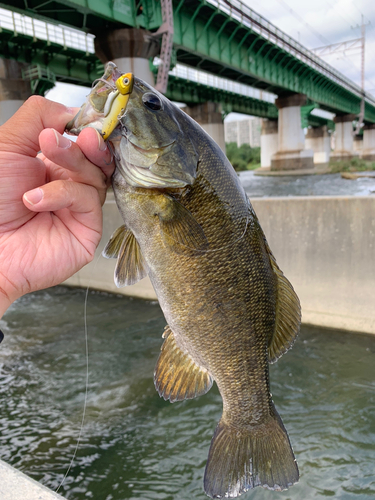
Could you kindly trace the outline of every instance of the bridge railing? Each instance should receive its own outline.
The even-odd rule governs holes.
[[[245,96],[269,102],[274,103],[277,96],[274,94],[254,88],[244,84],[239,83],[201,71],[196,70],[193,68],[179,64],[177,64],[169,74],[186,80],[191,81],[230,92],[236,93]]]
[[[362,96],[362,90],[354,83],[303,46],[239,0],[206,0],[216,6],[225,13],[274,43],[308,64],[357,95]],[[0,8],[0,30],[5,29],[13,31],[15,37],[19,34],[31,36],[35,40],[43,40],[49,43],[56,43],[66,48],[71,48],[90,53],[94,53],[94,35],[60,25],[51,24],[19,13]],[[262,99],[274,103],[274,95],[266,92],[259,92],[259,96],[248,94],[257,90],[250,87],[205,73],[199,76],[202,72],[193,69],[187,78],[210,85],[206,79],[213,78],[213,86],[238,93]],[[375,99],[366,93],[366,101],[375,104]]]
[[[276,45],[320,72],[359,97],[362,97],[363,93],[361,88],[308,49],[278,28],[262,16],[251,9],[250,7],[239,0],[207,0],[207,2],[213,5],[228,15],[264,38],[270,41]],[[375,105],[375,99],[367,93],[365,99]]]
[[[40,39],[52,43],[57,43],[65,48],[69,47],[84,51],[87,53],[94,53],[94,35],[84,33],[64,26],[51,24],[23,15],[0,8],[0,29],[6,29],[14,32],[15,37],[20,34],[32,36],[34,40]],[[276,97],[274,94],[232,81],[182,65],[177,64],[170,74],[187,80],[247,96],[273,103]]]
[[[59,25],[52,24],[10,11],[0,8],[0,30],[6,29],[14,32],[14,36],[21,35],[25,35],[32,36],[35,42],[37,39],[46,41],[49,43],[56,43],[66,48],[74,48],[89,53],[94,53],[94,35],[88,34],[81,31]]]

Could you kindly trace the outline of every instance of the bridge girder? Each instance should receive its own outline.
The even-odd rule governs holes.
[[[208,101],[212,101],[221,104],[224,114],[231,112],[235,112],[272,119],[277,119],[278,115],[278,110],[275,104],[265,101],[214,87],[191,81],[185,80],[181,78],[170,75],[169,78],[168,89],[166,95],[169,99],[179,102],[183,102],[189,105],[200,104]]]
[[[265,25],[255,19],[244,21],[244,14],[234,11],[239,8],[227,2],[229,6],[226,12],[218,8],[212,1],[202,0],[174,0],[174,44],[178,62],[236,81],[283,96],[293,93],[304,93],[311,100],[318,103],[322,109],[338,114],[359,114],[362,96],[355,85],[309,52],[287,35],[284,40],[280,39],[280,31],[269,23]],[[114,29],[122,27],[141,27],[155,31],[161,24],[160,2],[156,0],[64,0],[2,0],[1,5],[30,15],[81,28],[94,34],[103,29]],[[364,119],[368,122],[375,122],[375,103],[366,101]],[[275,29],[279,34],[276,44]]]
[[[336,83],[328,94],[314,83],[314,77],[320,75],[318,71],[280,47],[272,43],[257,33],[252,31],[238,20],[230,17],[225,13],[217,9],[214,5],[196,0],[185,3],[175,15],[175,33],[174,42],[177,49],[177,61],[228,78],[246,83],[252,86],[257,82],[257,88],[267,90],[281,96],[293,93],[304,93],[312,100],[318,102],[322,108],[332,112],[351,113],[359,113],[359,109],[361,98]],[[286,57],[290,60],[282,65]],[[194,29],[191,22],[194,17]],[[200,16],[194,16],[199,11]],[[325,75],[323,79],[330,80]]]
[[[20,34],[15,35],[12,31],[3,29],[0,33],[0,53],[3,58],[8,59],[12,59],[30,64],[36,64],[49,69],[56,75],[57,81],[78,84],[85,86],[91,86],[92,82],[103,73],[103,66],[95,55],[96,54],[86,53],[80,50],[62,46],[56,43],[38,39],[34,40],[31,36]]]

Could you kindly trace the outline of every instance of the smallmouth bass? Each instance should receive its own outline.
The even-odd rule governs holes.
[[[291,347],[298,333],[300,321],[300,307],[298,297],[278,266],[251,205],[234,170],[221,150],[198,124],[149,85],[129,74],[123,76],[113,63],[108,63],[104,75],[94,87],[77,116],[67,127],[71,133],[78,133],[86,126],[93,126],[113,144],[116,168],[112,181],[116,202],[125,223],[112,236],[103,253],[107,258],[117,258],[115,281],[118,287],[133,284],[148,275],[154,287],[168,324],[163,334],[164,340],[154,374],[155,387],[162,398],[173,402],[204,395],[216,381],[223,400],[223,413],[213,436],[204,477],[204,491],[212,498],[235,497],[257,486],[282,491],[298,481],[299,473],[287,433],[272,400],[269,383],[269,364],[274,362]],[[115,108],[116,120],[111,115],[111,107],[118,97],[123,100]]]

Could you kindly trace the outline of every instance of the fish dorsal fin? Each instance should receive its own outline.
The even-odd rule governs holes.
[[[167,326],[163,334],[165,338],[156,366],[154,374],[154,380],[155,386],[160,396],[171,402],[181,401],[185,399],[191,399],[204,394],[210,389],[213,383],[213,379],[209,372],[205,369],[196,364],[190,355],[186,353],[177,346],[174,335],[169,326]]]
[[[190,211],[183,206],[180,202],[169,196],[165,195],[163,197],[164,205],[158,214],[159,216],[161,230],[164,244],[173,251],[180,253],[191,251],[195,253],[204,252],[208,247],[208,243],[206,237],[202,228],[193,216]]]
[[[104,250],[103,251],[103,256],[107,258],[117,258],[114,276],[115,283],[118,288],[134,284],[147,276],[148,272],[147,265],[143,256],[139,245],[133,233],[123,225],[114,232]]]
[[[301,320],[301,313],[300,302],[292,286],[278,266],[274,257],[266,241],[266,247],[270,257],[270,262],[276,277],[277,285],[276,319],[275,326],[275,330],[269,342],[268,351],[268,358],[270,363],[276,362],[285,352],[291,348],[298,334]]]
[[[102,250],[102,255],[106,258],[117,258],[123,241],[127,234],[128,230],[125,225],[122,225],[113,233],[105,247],[103,251]]]

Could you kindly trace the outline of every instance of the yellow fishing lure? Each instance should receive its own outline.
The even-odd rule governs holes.
[[[125,111],[130,95],[133,89],[134,78],[132,73],[126,73],[117,79],[116,84],[117,90],[109,95],[105,106],[104,113],[105,117],[102,128],[102,135],[105,141],[109,137],[116,127]]]

